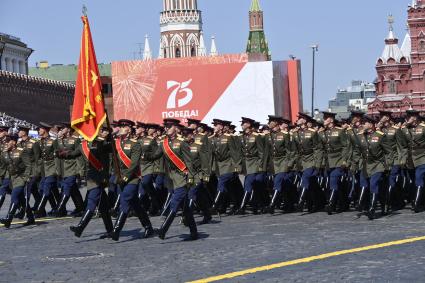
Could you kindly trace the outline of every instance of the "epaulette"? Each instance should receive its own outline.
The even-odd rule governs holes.
[[[390,126],[395,129],[399,129],[401,128],[394,125]]]
[[[383,135],[385,134],[381,131],[376,131],[376,133],[382,136]]]
[[[319,133],[326,131],[322,128],[317,131]]]
[[[251,134],[255,136],[261,135],[261,134],[254,132]]]
[[[226,136],[231,137],[233,135],[226,133],[223,135]]]
[[[194,143],[198,145],[204,145],[200,142],[196,141]]]
[[[352,130],[353,129],[350,125],[347,129],[348,130]]]
[[[180,141],[184,141],[184,138],[178,136],[176,139]]]
[[[205,136],[207,134],[203,133],[197,133],[200,135]]]
[[[151,139],[149,140],[155,139],[151,136],[147,136],[144,138]]]
[[[282,131],[283,134],[290,134],[290,132],[286,131]]]
[[[312,132],[318,132],[316,130],[312,128],[310,128],[306,129]]]
[[[106,140],[102,137],[97,137],[97,140],[99,141],[103,141]]]
[[[34,143],[36,143],[38,141],[34,139],[30,139],[29,142]]]
[[[335,127],[335,129],[343,130],[343,128],[339,127]]]
[[[418,125],[425,127],[425,123],[423,122]]]
[[[139,141],[136,139],[130,139],[130,141],[135,142],[135,143]]]

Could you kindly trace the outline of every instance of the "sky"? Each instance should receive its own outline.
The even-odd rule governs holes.
[[[401,43],[406,33],[407,8],[411,0],[358,0],[354,1],[342,0],[259,0],[264,12],[265,30],[273,60],[286,60],[292,54],[302,61],[302,77],[305,109],[311,109],[312,53],[311,44],[320,44],[316,59],[316,89],[315,108],[327,110],[328,100],[334,97],[338,88],[347,87],[353,79],[371,82],[376,78],[375,64],[384,47],[384,40],[388,33],[387,15],[392,14],[395,18],[394,30]],[[83,3],[87,6],[98,62],[109,63],[113,61],[132,60],[139,49],[139,43],[143,43],[146,33],[150,38],[150,43],[154,56],[158,56],[159,42],[159,14],[162,8],[162,0],[42,0],[36,1],[14,0],[0,0],[0,32],[17,36],[35,50],[30,59],[30,66],[35,66],[36,62],[47,60],[51,64],[77,64],[82,28],[80,17]],[[206,43],[209,49],[211,35],[215,36],[219,53],[241,53],[245,51],[249,31],[248,16],[251,0],[198,0],[198,7],[202,10]]]

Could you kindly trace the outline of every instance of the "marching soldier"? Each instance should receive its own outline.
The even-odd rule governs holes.
[[[402,156],[407,156],[408,150],[407,141],[399,126],[395,125],[394,120],[392,116],[392,112],[386,111],[380,111],[380,120],[378,124],[378,129],[384,133],[386,137],[385,142],[387,143],[386,147],[391,150],[386,154],[386,159],[387,165],[390,171],[389,176],[388,189],[386,193],[386,200],[385,204],[386,208],[385,213],[389,213],[392,209],[392,204],[395,200],[392,198],[396,195],[400,195],[397,185],[399,184],[398,180],[401,180],[401,164]],[[400,202],[405,202],[401,199],[399,199]]]
[[[34,224],[34,219],[32,211],[29,203],[31,194],[34,196],[35,203],[39,203],[41,198],[41,197],[38,191],[37,185],[39,178],[39,170],[38,165],[41,151],[39,142],[36,140],[29,137],[28,135],[30,128],[21,126],[18,130],[18,138],[19,138],[17,146],[18,148],[22,148],[22,155],[25,160],[29,160],[30,165],[29,174],[29,178],[25,187],[25,207],[27,215],[30,214],[31,217],[28,217],[28,221],[25,225],[30,225]]]
[[[384,172],[389,169],[385,157],[391,150],[386,141],[386,135],[382,131],[376,130],[375,125],[376,121],[370,116],[364,116],[363,119],[364,122],[363,131],[358,133],[360,149],[361,149],[363,158],[363,165],[360,172],[369,184],[370,192],[370,206],[367,215],[370,220],[374,220],[377,204],[380,199],[382,212],[385,215],[385,201],[379,198],[383,188],[383,183]]]
[[[73,192],[76,211],[81,212],[83,209],[83,200],[77,182],[80,172],[77,160],[81,155],[69,156],[66,152],[75,152],[80,146],[81,141],[78,134],[70,128],[70,124],[64,124],[61,132],[62,138],[58,139],[57,156],[61,163],[60,167],[62,171],[60,175],[62,176],[62,195],[57,209],[56,216],[61,217],[67,215],[66,205]]]
[[[240,139],[241,142],[242,156],[245,179],[244,184],[244,194],[238,214],[244,214],[247,203],[251,201],[251,205],[253,206],[254,213],[256,214],[258,210],[258,199],[262,193],[260,190],[265,189],[260,185],[263,184],[260,173],[266,172],[267,165],[265,156],[266,152],[264,140],[254,129],[256,122],[251,119],[243,117],[242,120],[242,126],[243,134]],[[254,192],[257,196],[257,199],[254,199]]]
[[[237,175],[242,172],[242,163],[240,147],[236,138],[230,134],[226,132],[230,126],[230,122],[217,119],[213,119],[214,130],[214,134],[210,139],[213,162],[213,169],[218,179],[217,192],[213,206],[213,212],[220,212],[224,206],[224,203],[228,197],[232,198],[234,202],[234,206],[236,207],[237,203],[235,196],[236,192],[233,191],[233,187],[235,175]]]
[[[7,169],[10,179],[10,187],[12,188],[11,199],[11,205],[6,218],[0,220],[0,222],[7,228],[9,228],[22,199],[26,198],[26,184],[31,175],[31,157],[24,152],[24,148],[17,147],[17,136],[11,137],[6,146],[6,150],[2,152],[1,158],[3,163],[6,164]],[[29,206],[27,206],[26,210],[28,221],[23,225],[30,225],[35,224],[34,216]]]
[[[173,119],[167,119],[163,121],[167,132],[166,136],[159,146],[158,150],[154,154],[150,155],[150,159],[154,160],[164,156],[166,163],[166,174],[171,184],[173,191],[170,202],[170,207],[168,215],[158,231],[158,235],[160,239],[165,239],[166,234],[174,219],[179,209],[182,208],[185,221],[190,230],[190,240],[194,240],[198,239],[198,234],[196,224],[193,216],[193,212],[189,205],[188,193],[189,187],[194,184],[194,180],[200,178],[199,174],[192,163],[192,159],[190,146],[184,139],[179,137],[177,130],[180,121]]]
[[[146,160],[144,153],[149,152],[155,152],[158,146],[155,138],[155,134],[157,130],[157,125],[153,124],[146,124],[138,123],[137,126],[139,127],[143,126],[146,132],[145,136],[139,137],[139,143],[140,141],[142,151],[142,155],[140,161],[141,176],[141,180],[139,186],[139,199],[142,201],[144,197],[148,196],[149,198],[150,209],[149,213],[152,217],[158,215],[160,208],[160,201],[159,192],[155,189],[154,185],[155,179],[155,161]]]
[[[95,212],[97,205],[105,227],[106,233],[100,237],[103,238],[112,237],[113,225],[109,209],[108,198],[105,191],[108,182],[109,176],[110,155],[112,147],[108,128],[103,127],[98,137],[92,142],[90,142],[83,140],[74,151],[65,153],[64,156],[69,157],[83,156],[88,164],[86,175],[88,195],[87,196],[87,206],[82,218],[77,226],[71,226],[70,229],[76,237],[80,237],[83,232],[91,220]]]
[[[49,132],[52,126],[44,122],[40,122],[39,132],[40,142],[40,151],[41,149],[40,158],[41,174],[42,178],[40,184],[42,193],[42,197],[37,207],[35,212],[37,217],[42,217],[46,216],[45,208],[47,201],[50,201],[53,210],[57,208],[55,198],[51,192],[57,188],[57,177],[58,173],[56,159],[56,154],[58,146],[57,140],[52,139],[49,134]]]
[[[415,197],[412,203],[412,207],[415,213],[419,213],[422,209],[424,184],[425,176],[425,123],[421,121],[421,117],[419,112],[414,110],[409,110],[406,112],[407,116],[407,128],[410,130],[407,136],[412,159],[415,170],[415,187],[416,185]]]
[[[309,209],[310,213],[313,209],[313,202],[315,199],[315,184],[316,186],[315,180],[318,174],[318,170],[321,166],[323,157],[323,145],[320,143],[317,131],[307,124],[314,124],[315,120],[311,117],[303,113],[299,113],[297,124],[299,128],[294,135],[295,141],[296,143],[302,170],[301,183],[301,192],[299,196],[298,207],[298,211],[303,211],[305,202],[307,199],[307,194],[311,193]]]
[[[323,112],[323,117],[325,130],[323,132],[325,140],[324,147],[326,167],[329,173],[330,195],[326,209],[328,214],[331,215],[335,209],[338,197],[337,194],[341,194],[339,198],[343,203],[345,197],[341,189],[346,171],[348,163],[347,161],[349,156],[349,140],[345,130],[336,126],[335,118],[336,114],[328,112]],[[343,206],[342,202],[339,206]]]
[[[136,214],[145,230],[144,237],[147,238],[153,235],[154,231],[148,215],[145,209],[142,207],[138,198],[138,187],[140,171],[140,158],[142,154],[140,143],[136,140],[130,138],[132,129],[135,124],[131,121],[122,119],[124,120],[117,121],[120,128],[120,132],[118,137],[115,141],[115,146],[118,154],[119,166],[121,171],[122,179],[118,182],[122,190],[120,200],[120,212],[113,229],[111,236],[114,241],[118,241],[119,239],[120,233],[126,221],[131,206]]]
[[[280,201],[282,194],[285,207],[287,210],[291,210],[290,190],[292,186],[292,182],[293,156],[292,154],[294,150],[293,148],[292,135],[289,130],[290,121],[277,116],[269,116],[269,127],[271,132],[268,136],[268,142],[271,143],[271,148],[270,152],[273,171],[274,176],[273,181],[273,189],[274,193],[269,206],[270,213],[273,214],[276,206]]]

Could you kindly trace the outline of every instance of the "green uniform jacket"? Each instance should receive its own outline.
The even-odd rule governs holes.
[[[242,159],[241,144],[238,137],[228,134],[224,134],[220,136],[215,136],[211,138],[212,151],[213,157],[213,166],[218,177],[225,174],[238,172],[242,172]]]
[[[363,160],[363,165],[361,169],[365,176],[366,177],[370,177],[376,173],[385,172],[388,168],[385,157],[391,150],[391,147],[388,147],[388,143],[385,141],[386,135],[380,131],[376,131],[371,133],[366,133],[360,132],[358,133],[360,148],[362,152]]]
[[[425,164],[425,123],[421,123],[417,126],[409,129],[409,137],[408,135],[410,150],[412,154],[412,159],[414,167],[417,167]]]
[[[190,179],[194,180],[198,172],[193,168],[192,161],[192,157],[190,151],[191,150],[189,144],[179,137],[171,141],[169,141],[169,145],[174,154],[178,156],[180,160],[184,162],[187,168],[187,173],[182,171],[178,169],[165,152],[164,147],[164,141],[161,142],[156,152],[152,155],[148,153],[144,156],[151,160],[155,160],[163,156],[165,161],[165,173],[170,183],[166,188],[172,189],[176,189],[186,187],[190,184]]]
[[[401,154],[400,157],[400,164],[406,168],[407,169],[414,169],[415,165],[414,167],[412,152],[412,143],[413,143],[412,139],[412,135],[410,129],[410,127],[402,126],[400,130],[402,134],[401,139],[403,140],[401,144],[405,146],[407,153],[408,154]]]
[[[60,175],[64,178],[72,176],[78,176],[81,172],[80,167],[77,159],[80,158],[81,154],[80,155],[64,157],[60,157],[61,166],[61,170],[62,170]],[[74,152],[75,150],[80,148],[81,141],[78,136],[73,136],[58,140],[58,150],[68,152]]]
[[[126,139],[121,141],[121,147],[126,156],[131,160],[130,168],[127,168],[119,154],[118,155],[118,160],[122,178],[126,178],[128,184],[138,184],[139,180],[140,167],[139,166],[140,158],[142,153],[140,144],[137,140],[133,139]]]
[[[58,146],[57,140],[53,140],[52,138],[48,137],[49,138],[44,138],[39,141],[40,147],[40,165],[41,175],[42,177],[57,176],[58,174],[58,170],[56,160],[56,153]]]
[[[2,163],[6,164],[8,173],[11,183],[11,187],[12,189],[25,186],[26,183],[30,176],[31,168],[31,162],[28,155],[24,154],[24,148],[18,147],[11,151],[6,151],[2,152],[1,160],[2,158]]]
[[[291,141],[291,136],[289,132],[278,132],[268,135],[268,140],[270,144],[270,150],[273,167],[273,173],[276,174],[282,173],[286,173],[292,170],[292,157],[291,155],[294,150],[290,148],[294,145]]]
[[[386,136],[385,142],[387,143],[386,147],[392,150],[386,155],[386,161],[389,169],[393,166],[399,165],[406,164],[406,158],[408,154],[408,150],[407,141],[403,133],[400,128],[393,126],[391,126],[382,130],[382,131]]]
[[[145,157],[145,153],[148,152],[155,152],[158,146],[158,145],[154,138],[147,136],[149,137],[144,137],[138,140],[141,145],[142,154],[141,156],[140,163],[141,175],[142,177],[151,174],[155,173],[155,161],[146,160]]]
[[[3,179],[8,178],[7,165],[3,160],[4,159],[0,158],[0,186],[3,180]],[[6,151],[5,144],[5,142],[1,140],[0,141],[0,154],[3,154],[4,151]]]
[[[189,147],[190,151],[190,160],[192,171],[189,177],[189,184],[197,184],[201,182],[201,181],[205,181],[209,180],[209,174],[207,170],[209,157],[205,144],[201,142],[197,141],[192,141],[194,142],[187,143]]]
[[[265,153],[265,143],[263,138],[260,134],[256,133],[252,133],[248,135],[244,135],[240,137],[242,153],[245,171],[244,172],[245,175],[255,174],[261,172],[265,172],[267,168]]]
[[[300,129],[294,133],[294,139],[295,139],[301,163],[302,171],[310,168],[320,168],[323,160],[323,144],[319,140],[319,136],[316,130],[312,129]]]
[[[213,168],[212,160],[213,160],[212,146],[211,141],[207,135],[202,133],[196,133],[194,137],[194,142],[200,145],[201,145],[202,159],[203,169],[202,169],[204,173],[203,180],[208,181],[211,174],[212,174]]]
[[[40,176],[40,172],[38,164],[39,164],[40,155],[41,151],[39,142],[37,140],[33,139],[29,139],[25,141],[21,141],[16,145],[20,148],[23,148],[23,155],[26,160],[29,160],[30,164],[31,164],[27,170],[30,177],[38,177]]]
[[[347,167],[350,154],[349,138],[347,135],[346,130],[338,127],[334,127],[333,129],[326,129],[323,133],[325,139],[324,148],[325,156],[326,168],[331,169],[341,167]]]
[[[363,162],[363,157],[362,155],[363,153],[360,146],[360,139],[359,134],[358,134],[360,130],[356,128],[349,127],[346,131],[349,140],[348,149],[348,159],[347,157],[348,164],[348,168],[352,171],[350,172],[355,172],[361,169]]]
[[[109,178],[109,174],[110,158],[112,150],[112,145],[108,142],[102,138],[98,137],[92,142],[88,142],[88,147],[90,152],[103,166],[102,170],[98,171],[89,161],[83,151],[81,142],[78,147],[71,152],[67,152],[67,157],[74,158],[78,156],[82,157],[86,164],[86,172],[84,172],[87,182],[87,189],[90,190],[99,186],[103,188],[107,186]]]

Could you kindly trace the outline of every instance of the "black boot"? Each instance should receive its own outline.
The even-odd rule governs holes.
[[[220,191],[218,191],[217,195],[214,201],[214,203],[211,210],[211,214],[215,215],[216,214],[218,213],[218,209],[220,205],[222,197],[222,192]]]
[[[21,205],[23,204],[21,204],[16,213],[14,217],[18,219],[22,219],[21,220],[25,217],[25,210],[24,206]]]
[[[327,207],[326,205],[326,210],[328,214],[328,215],[332,215],[333,212],[335,208],[336,200],[336,191],[334,190],[332,190],[331,193],[328,203]]]
[[[0,196],[0,210],[5,200],[6,196],[5,195],[1,195],[3,196]]]
[[[12,203],[9,210],[8,214],[7,214],[6,218],[2,219],[0,219],[0,223],[4,225],[7,228],[9,228],[13,219],[14,216],[18,208],[18,206],[16,204]]]
[[[197,230],[197,227],[192,213],[185,213],[185,217],[187,220],[188,225],[190,230],[190,238],[187,240],[193,241],[198,239],[199,238]]]
[[[27,226],[34,225],[36,224],[34,215],[32,210],[28,205],[28,208],[26,210],[27,217],[27,221],[23,224],[23,226]]]
[[[82,196],[78,188],[73,188],[71,191],[71,196],[73,203],[74,201],[75,208],[71,213],[72,216],[75,217],[80,217],[83,212],[85,208],[84,201]]]
[[[170,212],[163,223],[161,227],[158,231],[158,237],[163,240],[165,239],[166,234],[174,219],[176,215],[176,213],[172,212]]]
[[[304,209],[304,205],[306,197],[307,189],[305,188],[303,188],[300,195],[297,207],[297,211],[300,212],[302,212]]]
[[[392,210],[392,193],[393,189],[392,186],[389,186],[388,191],[387,197],[385,203],[384,215],[385,214],[390,214]]]
[[[269,206],[269,213],[274,215],[275,211],[276,202],[279,196],[279,192],[280,191],[276,190],[274,192],[273,198],[272,196],[271,202]]]
[[[152,226],[151,222],[147,213],[144,208],[138,208],[136,212],[136,214],[140,222],[145,230],[144,234],[144,238],[148,238],[153,236],[154,234],[154,230]]]
[[[45,195],[43,195],[38,206],[35,211],[35,217],[37,218],[41,218],[46,216],[45,206],[46,206],[48,199]]]
[[[63,195],[58,206],[56,213],[56,217],[65,217],[67,214],[66,205],[70,197],[65,195]]]
[[[377,203],[377,194],[373,193],[372,195],[371,204],[369,209],[367,215],[369,219],[370,220],[371,220],[375,219],[375,215]]]
[[[241,204],[240,208],[239,209],[236,214],[241,215],[245,214],[245,209],[248,202],[250,198],[250,193],[245,191]]]
[[[114,226],[113,230],[111,234],[111,238],[115,241],[118,241],[120,236],[120,233],[122,229],[123,228],[127,218],[127,214],[121,212],[118,217]]]
[[[422,187],[418,186],[417,189],[415,200],[412,206],[413,209],[415,213],[419,213],[421,210],[421,205],[420,207],[422,195]]]
[[[94,213],[88,210],[87,210],[81,219],[79,224],[76,226],[72,226],[71,225],[70,230],[75,233],[73,234],[77,237],[81,237],[81,235],[84,230],[85,229],[92,218]]]
[[[55,198],[54,194],[52,193],[48,199],[49,202],[51,207],[51,211],[49,212],[48,213],[49,216],[55,216],[56,214],[57,205],[57,201],[55,200],[59,200],[59,198]],[[53,190],[52,191],[53,193]]]
[[[360,195],[356,209],[360,212],[364,211],[363,210],[364,199],[366,192],[365,194],[366,189],[367,188],[363,187],[362,186]]]

